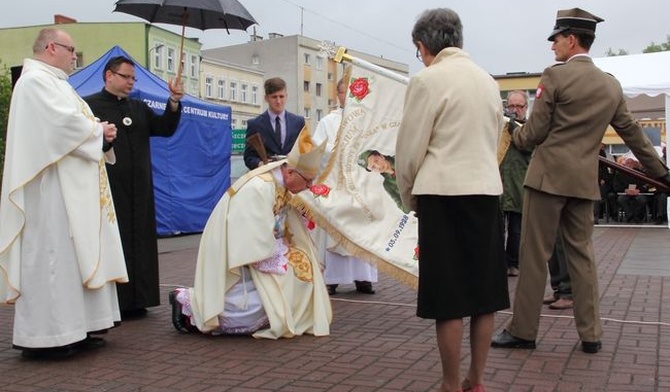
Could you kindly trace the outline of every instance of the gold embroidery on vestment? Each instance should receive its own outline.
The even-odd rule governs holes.
[[[289,263],[293,268],[295,277],[302,281],[311,283],[313,280],[313,272],[312,265],[309,259],[305,253],[301,250],[295,247],[290,247],[286,255]]]
[[[115,213],[111,192],[109,186],[108,178],[107,174],[104,160],[100,159],[99,162],[99,178],[100,200],[100,207],[102,212],[107,214],[107,218],[110,223],[114,224],[116,220]]]

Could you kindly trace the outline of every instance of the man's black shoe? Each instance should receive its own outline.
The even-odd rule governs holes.
[[[138,319],[146,317],[146,316],[148,312],[146,308],[134,308],[136,309],[131,309],[121,310],[121,317],[123,321]]]
[[[328,284],[327,286],[327,290],[329,295],[334,295],[338,292],[336,290],[338,286],[337,284]]]
[[[21,356],[24,358],[33,360],[38,359],[51,360],[55,360],[64,359],[70,357],[78,352],[78,350],[70,345],[66,346],[46,348],[23,348]]]
[[[493,338],[491,343],[491,347],[498,348],[508,348],[531,349],[536,349],[536,344],[534,340],[527,340],[516,337],[510,334],[507,330],[503,330],[503,331]]]
[[[602,343],[600,341],[594,342],[589,342],[583,341],[582,344],[582,350],[584,353],[595,354],[593,353],[598,353],[602,347]]]
[[[177,290],[172,290],[169,294],[169,302],[171,306],[171,318],[174,328],[180,332],[188,334],[189,330],[185,324],[184,317],[181,311],[181,304],[177,301],[176,296],[178,292]]]
[[[369,281],[355,281],[356,291],[360,293],[367,294],[375,294],[375,291],[372,287],[372,283]]]

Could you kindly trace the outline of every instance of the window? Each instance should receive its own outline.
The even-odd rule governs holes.
[[[213,88],[212,83],[213,85],[213,79],[211,76],[207,76],[205,79],[205,96],[208,97],[213,97],[213,93],[212,88]]]
[[[329,72],[327,77],[328,79],[328,81],[333,81],[334,79],[334,78],[333,74]]]
[[[173,48],[168,48],[167,51],[167,71],[170,72],[175,72],[175,49]]]
[[[154,62],[154,68],[158,69],[162,69],[163,67],[163,51],[164,45],[162,44],[156,44],[153,50],[154,54],[153,58]]]
[[[218,93],[218,98],[223,100],[224,98],[225,100],[225,95],[226,83],[225,79],[219,79],[218,82],[218,89],[217,87]]]
[[[254,65],[256,65],[260,64],[260,59],[258,55],[256,54],[252,56],[251,63]]]
[[[234,119],[234,117],[231,121],[231,128],[233,129],[237,129],[237,121],[238,123],[237,119]]]
[[[324,59],[323,57],[319,56],[317,56],[316,59],[316,68],[317,70],[321,70],[323,69]]]
[[[309,53],[304,53],[304,64],[309,65],[310,65],[310,57],[311,57]]]
[[[259,86],[255,85],[253,85],[251,91],[251,103],[254,105],[258,105],[258,96]]]
[[[192,55],[191,57],[190,70],[190,75],[193,79],[198,77],[198,69],[199,59],[197,55]]]
[[[335,103],[333,99],[328,99],[328,107],[331,107],[335,106]]]
[[[310,82],[308,81],[304,81],[304,92],[309,92],[310,90]]]
[[[322,84],[320,83],[316,83],[316,96],[321,96],[322,92]]]
[[[316,120],[319,121],[322,119],[322,113],[323,115],[322,109],[317,109],[316,112],[316,118],[317,116]]]
[[[240,101],[244,103],[248,102],[248,84],[243,82],[240,86]]]
[[[310,116],[310,108],[306,107],[304,109],[304,116],[305,118],[309,118]]]
[[[230,81],[229,84],[229,100],[232,101],[237,101],[237,82],[235,81]]]
[[[241,120],[241,126],[243,129],[247,128],[247,120]]]
[[[76,54],[77,58],[75,64],[75,69],[80,69],[84,67],[83,62],[83,55],[81,52],[77,52]]]

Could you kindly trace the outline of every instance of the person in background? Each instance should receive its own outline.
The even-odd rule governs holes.
[[[8,120],[6,152],[0,204],[0,302],[15,305],[13,347],[22,351],[22,356],[28,358],[64,358],[84,349],[103,347],[105,340],[91,335],[105,332],[120,321],[116,284],[128,281],[114,207],[111,196],[102,151],[103,140],[112,143],[118,131],[112,123],[96,121],[90,109],[68,82],[68,75],[73,71],[77,57],[71,36],[61,30],[47,28],[39,31],[33,46],[33,59],[25,59],[22,73],[13,92]],[[113,162],[113,149],[104,156]]]
[[[503,190],[498,167],[497,150],[503,126],[503,114],[498,84],[463,51],[463,28],[458,14],[447,7],[424,11],[412,29],[412,40],[417,48],[417,57],[426,66],[410,79],[405,96],[405,103],[396,145],[395,166],[398,186],[404,207],[415,212],[418,219],[419,275],[417,314],[420,318],[434,319],[442,369],[441,391],[484,391],[483,380],[496,311],[509,307],[509,303],[500,199]],[[470,317],[470,365],[465,378],[461,384],[460,367],[464,317]]]
[[[288,95],[285,80],[276,77],[266,80],[264,84],[265,98],[268,108],[264,113],[248,121],[246,139],[255,134],[260,134],[267,156],[272,159],[283,157],[290,152],[299,134],[305,125],[305,119],[301,116],[286,111],[285,106]],[[253,148],[251,144],[247,143],[243,154],[246,167],[252,170],[263,164],[258,151]]]
[[[646,183],[623,172],[618,171],[614,174],[613,181],[613,190],[617,195],[617,202],[623,211],[623,217],[626,223],[642,223],[645,221],[647,204],[650,199],[648,195],[649,191],[648,186]],[[644,174],[641,167],[640,163],[634,159],[629,157],[622,160],[622,165]]]
[[[617,210],[616,195],[613,190],[612,181],[613,175],[609,168],[603,163],[599,161],[598,166],[598,184],[600,191],[600,200],[594,201],[594,224],[598,224],[601,214],[606,220],[615,219]],[[599,157],[608,158],[606,147],[605,143],[601,143],[599,153]],[[605,205],[605,212],[601,211],[601,205]]]
[[[117,157],[117,163],[107,168],[114,201],[117,211],[126,264],[130,282],[119,286],[119,297],[121,312],[124,319],[143,317],[147,312],[146,308],[160,305],[157,239],[150,143],[150,136],[170,137],[175,133],[181,116],[181,100],[184,94],[182,85],[173,80],[169,83],[170,93],[164,113],[159,116],[143,101],[129,97],[136,80],[135,64],[128,58],[121,56],[110,58],[102,72],[104,87],[100,92],[84,98],[90,106],[95,116],[116,125],[118,132],[114,142],[105,144],[102,150],[107,150],[113,146]]]
[[[572,286],[569,274],[567,268],[567,264],[562,237],[560,233],[557,237],[555,246],[551,257],[548,262],[548,267],[550,275],[550,285],[553,293],[543,299],[543,304],[547,305],[551,309],[557,310],[572,309],[574,305],[572,297]]]
[[[357,293],[375,294],[372,283],[377,281],[377,268],[355,257],[338,244],[321,229],[317,228],[313,236],[317,245],[318,251],[324,254],[325,267],[324,277],[330,295],[336,295],[338,284],[349,284],[354,282]],[[315,143],[319,144],[326,140],[326,150],[322,161],[321,168],[325,168],[332,152],[333,152],[346,100],[347,83],[341,78],[336,85],[338,101],[340,106],[319,121],[313,136]]]
[[[598,185],[598,151],[608,124],[612,127],[649,170],[650,175],[670,183],[670,174],[639,125],[632,116],[626,105],[621,86],[615,78],[596,67],[588,53],[595,38],[596,25],[604,20],[579,8],[558,11],[555,26],[548,38],[558,64],[544,70],[539,83],[531,115],[524,125],[513,130],[512,141],[520,148],[535,148],[524,183],[525,193],[520,250],[520,273],[514,299],[513,316],[505,329],[492,340],[492,347],[535,349],[547,272],[547,261],[551,256],[559,230],[563,239],[569,273],[572,283],[575,321],[583,352],[593,354],[602,350],[602,329],[599,312],[598,276],[593,246],[593,202],[600,199]]]
[[[508,276],[515,277],[519,274],[518,264],[519,246],[521,235],[521,227],[523,200],[523,183],[532,151],[519,150],[512,142],[508,148],[500,165],[500,170],[503,186],[503,193],[501,197],[501,208],[504,214],[507,236],[505,249],[508,271]],[[509,92],[507,96],[507,114],[515,120],[525,122],[528,105],[528,96],[525,91],[515,90]]]

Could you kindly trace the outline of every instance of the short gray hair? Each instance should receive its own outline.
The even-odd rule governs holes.
[[[420,41],[431,55],[436,56],[442,49],[450,47],[463,48],[463,27],[460,18],[456,12],[448,8],[438,8],[424,11],[420,16],[414,26],[412,32],[412,38],[415,44]]]
[[[58,35],[59,30],[54,28],[45,28],[40,30],[37,37],[34,42],[33,47],[33,54],[40,54],[44,52],[48,44],[56,40]]]

